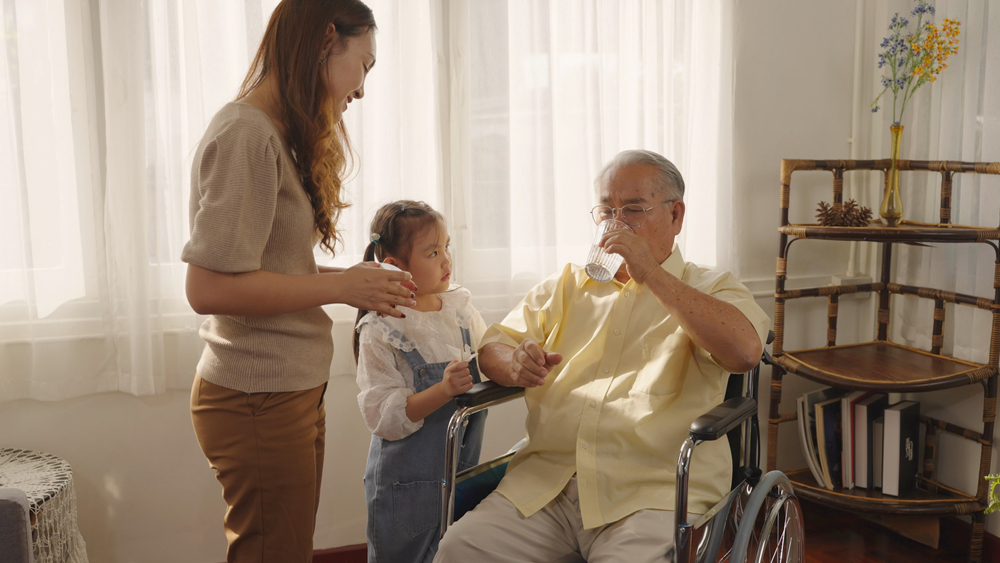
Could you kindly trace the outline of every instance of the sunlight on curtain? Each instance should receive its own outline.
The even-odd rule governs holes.
[[[189,385],[202,344],[196,333],[199,320],[186,303],[183,286],[185,268],[178,258],[188,235],[189,174],[194,149],[212,115],[235,95],[276,0],[202,0],[134,2],[130,0],[3,1],[5,28],[0,89],[3,110],[0,233],[4,239],[0,273],[0,400],[27,397],[51,401],[105,390],[147,395]]]
[[[471,84],[467,117],[470,123],[472,187],[467,198],[471,219],[466,279],[488,291],[497,282],[507,283],[505,309],[515,304],[527,288],[561,268],[565,262],[582,262],[595,228],[587,213],[596,202],[593,179],[605,163],[622,149],[642,148],[657,151],[673,161],[686,177],[687,226],[679,241],[686,259],[716,266],[716,202],[720,193],[728,201],[728,182],[716,176],[720,153],[720,113],[731,103],[727,93],[720,92],[720,77],[732,74],[720,54],[732,48],[722,37],[723,2],[545,2],[511,1],[503,5],[473,3],[469,9],[470,58],[457,72],[468,72]]]
[[[731,122],[731,44],[726,24],[730,7],[726,1],[581,2],[547,1],[455,2],[371,2],[379,21],[378,68],[368,80],[365,100],[345,116],[362,158],[358,177],[349,187],[354,207],[345,214],[345,252],[334,261],[346,265],[359,259],[367,241],[367,224],[378,205],[401,197],[424,199],[448,216],[456,259],[456,280],[469,287],[487,320],[498,320],[537,282],[559,270],[564,263],[583,261],[594,229],[588,210],[597,202],[592,180],[606,161],[622,149],[643,148],[659,152],[674,161],[686,177],[688,216],[680,242],[685,259],[720,266],[720,215],[727,208],[731,186],[728,163]]]
[[[119,390],[137,394],[160,392],[170,386],[186,386],[191,377],[191,365],[176,358],[197,358],[200,344],[195,333],[199,321],[187,305],[183,285],[186,269],[178,257],[188,237],[189,174],[194,150],[207,124],[218,108],[234,97],[263,29],[260,11],[248,10],[244,0],[185,1],[153,0],[141,3],[124,0],[106,0],[101,3],[101,47],[105,86],[105,122],[106,132],[105,225],[108,275],[109,308],[107,332],[115,345],[113,363]]]
[[[79,34],[80,18],[61,0],[4,1],[4,42],[0,44],[0,61],[4,79],[0,85],[0,100],[3,104],[2,123],[2,167],[0,187],[4,205],[0,205],[0,236],[4,241],[0,264],[0,303],[19,302],[28,307],[33,318],[47,318],[61,303],[84,296],[83,251],[80,236],[80,194],[88,192],[87,147],[75,133],[79,124],[72,117],[74,101],[79,103],[84,85],[79,75],[70,73],[70,65],[78,63],[66,44]]]
[[[335,259],[318,253],[319,263],[349,265],[360,261],[368,239],[368,223],[379,205],[401,198],[424,200],[444,213],[451,226],[457,281],[469,287],[487,320],[498,320],[533,285],[568,262],[581,262],[595,230],[587,212],[595,203],[593,178],[607,160],[624,148],[647,148],[673,159],[686,178],[688,213],[681,244],[686,259],[725,267],[725,216],[730,187],[731,74],[730,3],[722,0],[566,1],[370,0],[378,22],[378,65],[367,81],[365,98],[352,104],[344,116],[359,158],[347,187],[349,208],[339,224],[345,242]],[[52,401],[106,390],[145,394],[189,386],[202,345],[196,330],[201,321],[186,304],[180,251],[188,236],[189,174],[195,148],[212,116],[236,93],[277,0],[2,0],[6,40],[0,44],[0,297],[0,401],[25,397]],[[351,318],[350,309],[330,307],[336,317]]]
[[[940,26],[944,18],[962,21],[959,52],[948,60],[948,66],[933,83],[925,84],[909,102],[902,123],[904,127],[901,159],[1000,162],[1000,56],[1000,9],[977,0],[938,0],[933,21]],[[900,283],[993,298],[994,254],[986,245],[936,245],[930,248],[896,245],[893,268]],[[909,15],[915,3],[902,0],[870,0],[861,2],[864,23],[862,53],[859,59],[864,85],[855,111],[861,115],[858,158],[885,158],[889,152],[890,111],[871,115],[869,106],[881,88],[876,60],[892,14],[899,12],[911,19],[911,31],[917,19]],[[955,174],[952,202],[952,223],[995,227],[1000,206],[1000,179],[990,175]],[[944,353],[980,362],[988,360],[991,314],[963,306],[947,305]],[[931,348],[933,301],[896,295],[892,298],[891,340],[923,349]],[[904,218],[915,221],[938,222],[940,202],[940,174],[901,173]],[[871,175],[866,183],[856,188],[862,202],[877,210],[882,194],[881,175]],[[875,271],[876,250],[869,249],[869,271]]]
[[[75,362],[66,355],[56,356],[43,349],[69,332],[74,336],[101,324],[86,312],[85,302],[96,299],[99,289],[93,282],[97,268],[97,244],[82,233],[93,230],[96,219],[93,197],[99,188],[99,166],[94,122],[93,59],[90,53],[90,21],[81,1],[46,0],[42,1],[6,0],[2,2],[4,38],[0,48],[0,250],[0,399],[30,396],[49,399],[104,390],[102,382],[65,368]],[[104,351],[98,346],[97,357]]]

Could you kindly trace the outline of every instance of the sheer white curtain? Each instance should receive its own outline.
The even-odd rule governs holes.
[[[948,60],[948,66],[934,83],[927,83],[910,101],[903,120],[902,158],[925,160],[1000,161],[1000,10],[1000,6],[975,0],[937,0],[934,21],[939,27],[944,18],[961,21],[959,52]],[[929,287],[992,298],[995,254],[988,246],[987,245],[937,245],[931,248],[895,245],[892,265],[901,283]],[[881,88],[876,58],[891,17],[897,12],[909,17],[912,30],[917,19],[909,14],[916,4],[906,0],[859,0],[861,38],[858,61],[863,93],[856,102],[856,158],[887,158],[889,151],[890,112],[870,113],[869,105]],[[1000,219],[1000,179],[989,175],[956,174],[953,188],[952,223],[995,227]],[[944,353],[982,362],[987,361],[991,320],[989,313],[964,306],[947,305]],[[928,350],[931,345],[933,303],[927,299],[893,296],[892,340]],[[904,173],[900,176],[905,219],[930,222],[939,221],[940,174]],[[881,197],[881,175],[871,175],[865,184],[855,184],[853,196],[877,210]],[[875,250],[869,249],[869,271],[875,271]]]
[[[19,397],[57,398],[107,389],[111,384],[101,365],[106,352],[99,338],[88,345],[89,357],[53,356],[51,343],[69,332],[74,336],[66,339],[71,348],[103,330],[102,310],[93,306],[98,298],[101,249],[93,234],[99,229],[100,166],[97,140],[94,56],[89,5],[85,2],[54,0],[2,0],[4,40],[0,45],[0,239],[0,384],[0,399]],[[74,364],[88,364],[87,375],[67,369]]]
[[[177,258],[187,237],[188,177],[192,152],[208,120],[236,91],[276,0],[149,0],[2,0],[6,41],[0,44],[0,124],[0,241],[0,401],[25,397],[50,401],[107,390],[146,395],[188,385],[201,347],[197,334],[198,320],[183,295],[184,268]]]
[[[370,0],[379,25],[377,67],[368,80],[365,99],[352,105],[345,117],[360,159],[347,189],[354,206],[343,215],[344,247],[335,258],[319,255],[321,262],[345,265],[359,261],[368,236],[368,223],[376,207],[399,198],[422,199],[441,210],[449,220],[456,258],[456,280],[469,286],[486,318],[498,320],[532,285],[570,261],[582,261],[594,228],[587,213],[594,203],[593,177],[610,157],[627,147],[656,150],[674,161],[686,176],[688,213],[682,248],[687,259],[726,267],[731,114],[731,3],[724,0],[570,1]],[[277,0],[2,0],[6,39],[0,49],[0,401],[25,397],[51,401],[105,390],[144,394],[188,386],[201,348],[197,317],[187,306],[183,291],[184,265],[177,260],[188,233],[189,172],[194,148],[212,115],[235,94]],[[347,307],[334,307],[334,315],[351,316]]]
[[[492,2],[429,0],[400,3],[391,0],[371,3],[379,22],[379,68],[370,76],[361,110],[346,117],[362,154],[361,170],[351,192],[356,206],[344,216],[350,225],[346,252],[337,259],[345,264],[359,259],[367,238],[367,222],[378,205],[400,197],[424,198],[448,216],[456,257],[456,279],[471,289],[477,305],[488,320],[499,320],[533,285],[568,262],[582,262],[595,227],[587,214],[596,201],[592,180],[605,162],[622,149],[643,148],[662,153],[679,166],[687,182],[688,217],[680,242],[686,259],[726,267],[731,135],[731,2],[722,1],[610,1],[516,0]]]

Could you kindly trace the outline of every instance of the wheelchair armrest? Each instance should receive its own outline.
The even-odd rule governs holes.
[[[774,360],[772,355],[765,349],[762,354],[762,363],[766,365],[772,366],[777,365],[777,362]]]
[[[690,437],[695,440],[704,441],[714,441],[724,436],[731,430],[743,422],[756,412],[757,406],[755,399],[744,397],[737,397],[728,400],[717,406],[694,421],[690,427]]]
[[[763,364],[773,366],[777,364],[770,353],[765,348],[762,353],[762,357],[761,360]],[[769,332],[766,340],[766,344],[771,344],[775,337],[773,330],[769,330]]]
[[[456,404],[460,407],[475,407],[489,402],[510,400],[519,396],[523,395],[524,387],[509,387],[503,386],[491,381],[485,381],[483,382],[474,384],[471,390],[461,395],[456,396]]]

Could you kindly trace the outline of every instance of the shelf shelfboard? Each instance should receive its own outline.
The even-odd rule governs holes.
[[[828,490],[817,483],[807,468],[786,473],[792,483],[798,496],[824,504],[841,508],[869,513],[894,514],[933,515],[964,514],[984,509],[974,496],[944,491],[934,493],[918,488],[899,497],[882,494],[880,490],[856,488]]]
[[[779,232],[787,235],[812,239],[853,241],[942,243],[949,242],[980,242],[986,240],[1000,240],[1000,229],[957,225],[932,224],[903,221],[897,227],[889,227],[881,223],[873,223],[866,227],[825,226],[814,224],[791,224],[779,227]]]
[[[788,371],[815,381],[833,386],[851,389],[890,392],[909,392],[926,391],[964,386],[982,380],[985,370],[992,376],[996,372],[984,364],[980,364],[901,346],[891,342],[876,341],[864,343],[795,351],[784,351],[773,358]]]

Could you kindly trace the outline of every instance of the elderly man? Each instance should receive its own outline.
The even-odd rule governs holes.
[[[453,526],[442,540],[436,562],[551,562],[582,557],[589,562],[666,562],[673,536],[676,459],[690,422],[723,400],[728,373],[748,371],[758,362],[770,321],[746,288],[730,274],[714,272],[684,261],[674,240],[682,228],[685,210],[683,178],[666,158],[648,151],[625,151],[616,156],[597,177],[600,204],[594,211],[595,218],[619,215],[632,229],[608,232],[602,240],[607,251],[624,256],[624,263],[611,283],[595,283],[580,266],[570,265],[532,289],[520,305],[485,335],[479,364],[490,379],[504,385],[526,387],[528,443],[515,455],[499,488]],[[695,451],[688,502],[692,513],[704,513],[729,490],[731,458],[726,441],[705,444]]]

